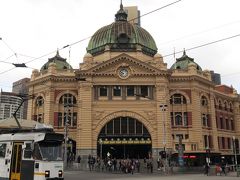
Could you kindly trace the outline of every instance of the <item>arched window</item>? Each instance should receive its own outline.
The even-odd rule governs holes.
[[[100,137],[113,136],[123,136],[127,135],[134,136],[139,136],[146,135],[148,138],[150,135],[148,131],[144,125],[142,123],[135,119],[130,117],[119,117],[117,118],[116,118],[107,123],[102,129],[100,133]]]
[[[59,101],[59,104],[76,104],[76,97],[71,94],[67,93],[69,94],[65,94],[62,96],[61,97]]]
[[[67,94],[62,95],[59,100],[59,110],[60,111],[56,112],[56,118],[54,121],[54,126],[60,128],[65,126],[66,125],[70,126],[71,127],[77,127],[77,107],[76,102],[77,104],[76,97],[69,93],[65,93]]]
[[[232,103],[229,103],[229,108],[230,112],[233,112],[233,107]]]
[[[42,96],[38,96],[36,100],[36,106],[39,107],[43,106],[44,102],[44,100]]]
[[[224,103],[224,110],[227,111],[228,110],[228,106],[226,100]]]
[[[207,106],[208,105],[208,101],[206,97],[204,96],[202,96],[201,101],[201,105],[203,106]]]
[[[222,108],[222,104],[221,100],[218,101],[219,107],[220,111]]]
[[[175,94],[171,96],[170,100],[170,104],[186,104],[186,100],[185,96],[184,96],[181,94]]]

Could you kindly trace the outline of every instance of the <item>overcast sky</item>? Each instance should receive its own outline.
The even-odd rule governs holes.
[[[43,64],[51,57],[55,55],[54,53],[26,64],[30,68],[18,68],[12,69],[14,66],[10,63],[24,63],[54,51],[66,45],[73,43],[91,36],[98,29],[113,22],[114,16],[119,9],[120,0],[4,0],[0,0],[0,37],[3,39],[0,42],[0,87],[4,91],[11,91],[13,82],[25,77],[30,77],[33,69],[40,69]],[[145,16],[141,18],[141,26],[149,32],[154,38],[158,48],[158,53],[165,55],[180,51],[222,39],[238,35],[234,38],[192,50],[186,52],[191,57],[204,69],[213,70],[222,75],[222,84],[231,85],[240,92],[240,82],[239,84],[240,75],[240,13],[239,9],[240,5],[240,0],[183,0],[175,4]],[[69,47],[60,51],[61,56],[68,59],[73,68],[77,69],[82,61],[89,39],[71,46],[70,57],[69,56]],[[176,0],[123,0],[123,6],[137,6],[142,15],[175,1]],[[169,56],[163,59],[168,65],[169,69],[174,62],[174,56]],[[176,55],[176,57],[181,57],[182,53]],[[13,70],[4,72],[9,69]]]

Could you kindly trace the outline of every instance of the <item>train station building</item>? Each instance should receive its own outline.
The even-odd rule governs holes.
[[[73,69],[69,63],[58,52],[44,64],[40,70],[33,70],[29,85],[29,93],[36,97],[28,102],[28,119],[51,124],[56,132],[66,133],[65,128],[67,124],[67,135],[70,140],[68,146],[76,155],[86,157],[90,154],[104,158],[108,155],[118,158],[158,158],[162,151],[166,151],[171,157],[178,157],[181,152],[182,158],[191,165],[201,165],[205,159],[206,151],[219,160],[223,157],[229,161],[233,161],[235,150],[239,149],[240,125],[240,99],[234,88],[223,85],[216,85],[209,70],[203,70],[194,58],[188,56],[186,51],[172,64],[168,67],[158,49],[154,40],[150,33],[142,27],[127,21],[127,14],[121,5],[115,16],[115,22],[99,29],[91,38],[88,45],[86,54],[78,69]]]

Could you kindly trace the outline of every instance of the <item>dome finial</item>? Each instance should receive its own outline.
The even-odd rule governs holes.
[[[186,56],[186,52],[184,47],[183,54],[183,56]]]
[[[59,49],[57,47],[56,55],[54,56],[60,56],[59,53]]]
[[[121,0],[120,5],[120,9],[115,16],[116,17],[115,20],[118,21],[127,21],[127,16],[128,16],[126,12],[124,11],[123,7],[122,0]]]

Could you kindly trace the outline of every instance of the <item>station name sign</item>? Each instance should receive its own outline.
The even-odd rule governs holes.
[[[98,142],[100,144],[105,144],[103,145],[112,144],[150,144],[152,143],[150,138],[102,138],[104,139],[99,139]]]

